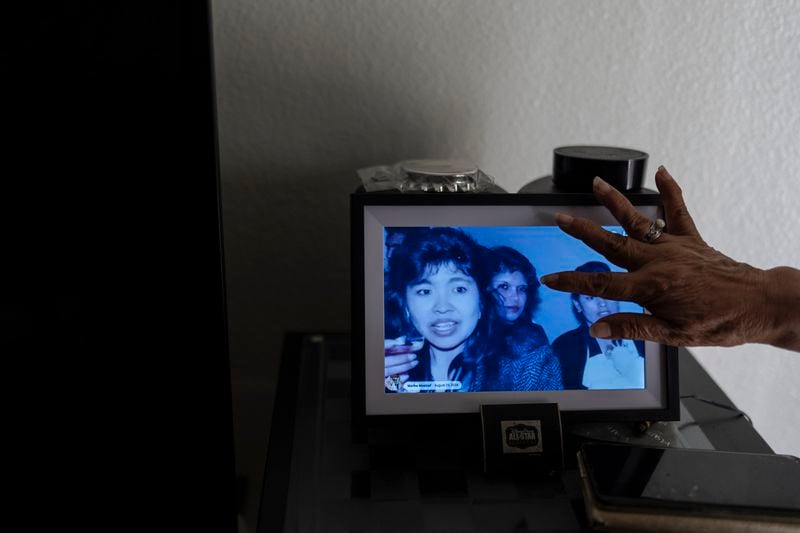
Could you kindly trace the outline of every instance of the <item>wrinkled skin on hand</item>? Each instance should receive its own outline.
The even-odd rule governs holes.
[[[656,175],[656,183],[662,197],[666,222],[665,232],[653,243],[641,241],[651,225],[651,220],[639,213],[621,193],[599,178],[595,178],[594,191],[599,201],[607,207],[628,233],[628,237],[606,231],[591,220],[559,214],[555,219],[563,231],[581,240],[619,266],[628,269],[628,273],[604,272],[597,273],[561,272],[543,277],[542,282],[553,289],[639,303],[652,314],[620,313],[608,316],[592,325],[591,332],[595,337],[643,339],[678,346],[731,346],[749,342],[759,342],[800,350],[800,325],[796,310],[800,302],[797,290],[782,294],[774,287],[787,284],[800,286],[798,271],[785,267],[765,271],[734,260],[711,247],[702,239],[685,205],[680,187],[664,168],[660,167]]]

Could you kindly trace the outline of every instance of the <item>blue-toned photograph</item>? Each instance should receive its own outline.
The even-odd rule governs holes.
[[[384,270],[385,392],[465,392],[591,389],[595,390],[644,389],[644,347],[642,341],[597,339],[589,335],[589,327],[602,317],[619,312],[644,312],[637,304],[555,291],[541,285],[538,278],[549,273],[571,270],[587,272],[624,272],[587,246],[553,226],[522,227],[389,227],[384,230]],[[608,226],[604,229],[624,234],[622,227]]]

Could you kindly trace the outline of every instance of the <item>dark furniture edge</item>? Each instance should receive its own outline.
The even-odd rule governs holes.
[[[364,209],[366,197],[374,198],[366,194],[352,194],[350,198],[351,250],[351,331],[350,335],[351,351],[351,421],[352,438],[354,442],[363,442],[366,438],[365,391],[364,387],[365,377],[365,345],[364,272]]]
[[[269,437],[256,530],[257,532],[276,531],[283,531],[288,495],[287,489],[289,485],[297,398],[297,389],[301,359],[300,355],[304,333],[290,332],[285,335],[281,357]]]

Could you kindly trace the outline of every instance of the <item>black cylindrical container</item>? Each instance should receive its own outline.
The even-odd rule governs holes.
[[[553,183],[556,188],[564,191],[577,192],[591,192],[594,177],[598,176],[622,192],[641,189],[643,183],[648,154],[637,150],[616,147],[598,146],[566,146],[554,149],[553,170]]]

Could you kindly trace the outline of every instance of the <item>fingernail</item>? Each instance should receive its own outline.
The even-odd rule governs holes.
[[[419,362],[416,360],[412,360],[410,364],[414,366],[417,366]]]
[[[418,355],[414,352],[411,352],[408,357],[412,361],[416,360],[417,356]]]
[[[601,323],[595,323],[590,329],[590,334],[594,337],[603,338],[607,338],[611,336],[611,332],[610,327],[607,323],[599,322]]]
[[[550,275],[543,276],[540,280],[542,283],[548,285],[556,283],[558,279],[558,274],[548,274]]]
[[[601,178],[598,176],[596,176],[593,181],[593,186],[596,191],[603,193],[608,192],[611,188],[611,186]]]
[[[561,213],[557,213],[555,218],[558,225],[562,227],[567,227],[571,224],[574,219],[575,218],[571,216],[566,214]]]
[[[666,168],[662,165],[660,165],[657,170],[662,172],[666,172]]]

